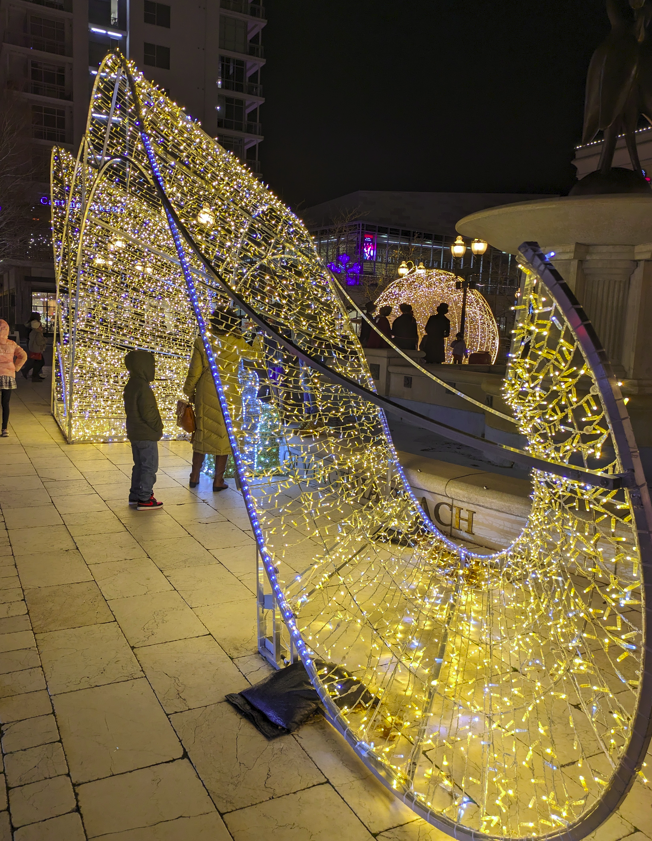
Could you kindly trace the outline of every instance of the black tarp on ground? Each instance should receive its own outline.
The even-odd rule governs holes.
[[[255,685],[239,693],[225,695],[226,699],[264,735],[270,739],[296,731],[305,721],[322,708],[320,700],[302,663],[298,661],[272,674]],[[351,709],[359,705],[369,707],[377,701],[359,680],[350,675],[341,667],[322,661],[316,661],[317,670],[338,707]]]

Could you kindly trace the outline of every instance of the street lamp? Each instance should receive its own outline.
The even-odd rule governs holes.
[[[417,267],[414,262],[410,260],[407,261],[403,260],[398,269],[398,274],[401,278],[412,272],[419,274],[423,274],[426,272],[426,268],[421,260]]]
[[[205,203],[197,216],[197,220],[199,224],[205,227],[213,227],[215,224],[215,217],[210,207]]]
[[[483,256],[487,250],[488,244],[486,241],[476,238],[471,244],[471,249],[474,256]]]
[[[459,259],[463,258],[466,252],[466,245],[462,237],[458,235],[455,241],[451,246],[451,252],[453,257]]]
[[[470,279],[470,269],[461,269],[461,261],[465,254],[467,246],[461,236],[457,236],[456,240],[451,246],[451,252],[454,260],[460,260],[460,267],[455,272],[464,278],[456,282],[456,289],[463,289],[462,309],[461,314],[459,331],[464,339],[466,316],[467,301],[468,289],[475,289],[476,283]],[[488,247],[488,243],[476,237],[471,244],[471,251],[475,257],[480,257],[484,255]]]

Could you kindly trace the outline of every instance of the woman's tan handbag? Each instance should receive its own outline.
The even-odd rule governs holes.
[[[196,420],[193,405],[183,400],[178,400],[177,405],[177,425],[185,431],[189,433],[194,433],[196,429]]]

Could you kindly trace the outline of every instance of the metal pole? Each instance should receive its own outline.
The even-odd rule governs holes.
[[[463,294],[462,309],[461,313],[460,328],[459,332],[462,334],[462,338],[464,338],[465,328],[466,314],[467,300],[468,288],[469,280],[463,280],[462,282]]]

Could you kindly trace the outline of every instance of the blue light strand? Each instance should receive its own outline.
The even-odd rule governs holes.
[[[193,278],[177,225],[167,204],[165,212],[181,265],[194,313],[196,317],[227,430],[245,503],[263,562],[281,613],[299,654],[306,666],[311,664],[309,657],[311,651],[302,639],[294,617],[294,613],[288,605],[278,581],[271,557],[268,552],[240,455],[238,444],[229,410],[205,322],[201,311]],[[150,165],[162,193],[166,195],[162,177],[147,134],[141,130],[141,135]]]

